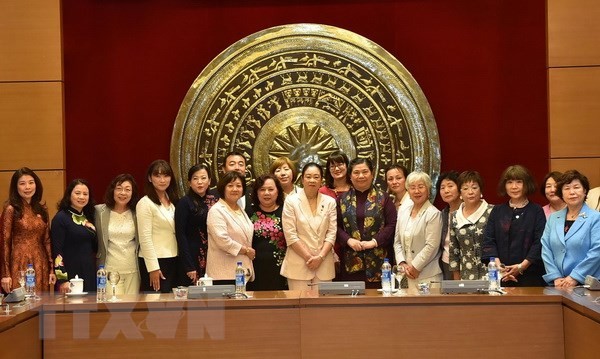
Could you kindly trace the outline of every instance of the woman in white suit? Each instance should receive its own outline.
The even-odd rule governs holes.
[[[416,288],[419,282],[438,282],[442,279],[441,270],[439,263],[442,219],[440,211],[429,202],[429,196],[432,186],[432,181],[426,173],[417,171],[410,173],[406,180],[406,185],[410,198],[414,203],[400,210],[398,216],[394,246],[397,263],[404,266],[409,288]]]
[[[140,291],[160,291],[164,293],[171,292],[171,288],[176,286],[177,274],[177,257],[178,249],[176,240],[174,219],[175,205],[178,199],[176,189],[174,174],[170,165],[165,160],[157,160],[152,162],[147,171],[144,188],[146,195],[137,203],[136,210],[140,244],[139,263],[141,282]]]
[[[253,225],[245,211],[239,206],[238,201],[246,192],[246,185],[244,176],[238,172],[229,171],[218,181],[217,188],[220,198],[209,210],[207,218],[208,244],[206,273],[215,280],[215,284],[234,284],[237,262],[242,262],[242,267],[250,269],[254,273],[252,261],[255,257],[255,251],[252,247]]]
[[[287,197],[284,205],[282,217],[283,228],[288,248],[281,269],[281,274],[288,279],[288,286],[290,290],[305,290],[310,289],[309,285],[325,281],[330,281],[335,277],[334,258],[332,249],[336,239],[337,222],[336,203],[334,199],[318,192],[322,184],[323,172],[322,167],[316,163],[307,163],[302,170],[302,179],[303,189]]]
[[[586,276],[600,277],[600,213],[590,208],[585,202],[586,196],[589,191],[589,180],[577,170],[569,170],[562,175],[557,185],[556,193],[566,204],[565,208],[551,214],[547,222],[541,239],[542,243],[542,257],[545,267],[546,273],[543,277],[546,282],[555,286],[564,288],[573,287],[584,283]]]
[[[105,203],[95,206],[96,213],[95,223],[99,245],[97,256],[99,265],[104,264],[108,272],[115,271],[120,273],[120,280],[116,285],[116,294],[138,294],[140,287],[140,278],[137,259],[138,251],[138,241],[135,209],[138,199],[138,192],[136,182],[131,174],[120,174],[113,179],[105,194]]]

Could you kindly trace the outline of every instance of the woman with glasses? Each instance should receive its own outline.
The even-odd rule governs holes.
[[[326,163],[325,174],[325,185],[320,188],[319,192],[330,196],[337,200],[340,196],[348,191],[351,187],[350,174],[348,170],[349,160],[347,155],[340,151],[336,151],[329,156]]]
[[[139,292],[140,284],[140,277],[137,257],[139,244],[137,232],[135,209],[138,199],[137,185],[132,175],[128,174],[120,174],[113,179],[106,191],[104,198],[105,203],[95,206],[95,222],[99,245],[97,257],[99,265],[104,264],[107,272],[118,271],[120,275],[120,279],[116,286],[116,294],[135,294]]]

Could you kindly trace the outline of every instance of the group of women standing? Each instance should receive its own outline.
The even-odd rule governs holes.
[[[586,177],[576,171],[547,174],[541,188],[549,203],[543,208],[528,199],[535,190],[535,183],[527,169],[518,165],[506,168],[498,184],[498,193],[509,200],[494,207],[483,199],[483,179],[477,171],[441,173],[435,188],[446,206],[441,212],[431,204],[432,180],[426,173],[417,171],[409,174],[405,167],[396,164],[385,170],[387,193],[374,185],[374,169],[370,159],[358,158],[350,161],[344,153],[336,152],[329,157],[325,167],[312,162],[305,165],[300,174],[301,187],[295,184],[297,173],[293,162],[284,157],[275,160],[268,173],[257,177],[251,187],[246,185],[244,157],[237,153],[228,153],[223,166],[225,171],[212,191],[210,168],[203,164],[194,165],[188,172],[189,191],[180,199],[177,195],[173,171],[166,161],[158,160],[151,163],[144,179],[145,196],[140,200],[135,179],[127,173],[115,177],[106,190],[103,204],[95,206],[89,184],[83,179],[71,180],[58,206],[59,210],[50,223],[47,208],[42,202],[43,188],[39,177],[28,168],[19,169],[13,175],[0,223],[2,261],[0,271],[2,289],[7,292],[16,287],[27,264],[33,263],[37,274],[36,292],[54,287],[61,292],[69,292],[68,280],[78,276],[84,279],[84,291],[94,291],[97,264],[105,264],[107,271],[119,271],[121,279],[116,293],[137,293],[141,290],[168,292],[177,285],[190,285],[206,275],[218,283],[233,283],[237,261],[249,270],[250,290],[305,289],[322,281],[339,280],[361,280],[370,288],[380,287],[382,263],[386,257],[401,267],[406,275],[406,285],[412,287],[423,281],[438,282],[442,279],[480,279],[487,273],[486,264],[493,257],[501,269],[503,285],[568,287],[583,283],[586,275],[600,276],[600,214],[584,203],[590,187]],[[228,160],[237,166],[227,172]]]

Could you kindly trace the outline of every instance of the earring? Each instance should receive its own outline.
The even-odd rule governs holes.
[[[480,198],[483,198],[483,194],[480,194]]]
[[[463,199],[462,196],[459,196],[459,198],[462,202]]]

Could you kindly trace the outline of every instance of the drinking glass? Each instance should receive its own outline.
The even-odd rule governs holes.
[[[405,275],[405,267],[400,264],[393,266],[392,271],[394,274],[398,283],[398,292],[401,293],[402,291],[402,281]]]
[[[24,270],[21,270],[17,273],[19,274],[18,279],[20,286],[20,287],[24,287],[25,285],[26,278]]]
[[[110,284],[111,282],[112,290],[112,296],[110,300],[109,301],[111,302],[115,302],[120,300],[116,297],[116,286],[118,283],[120,279],[120,275],[118,271],[112,271],[108,273],[108,277]]]
[[[252,272],[250,268],[245,268],[245,275],[244,290],[244,294],[246,291],[246,287],[252,275]]]

